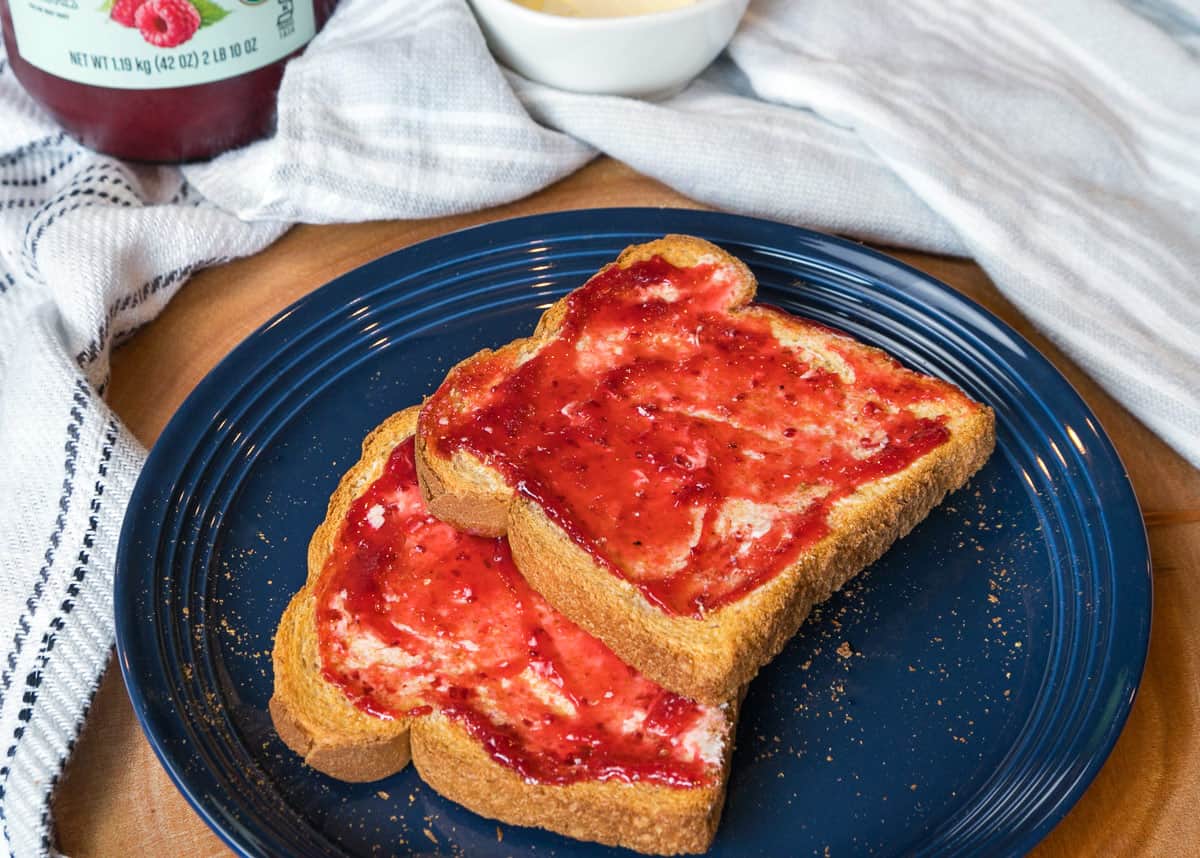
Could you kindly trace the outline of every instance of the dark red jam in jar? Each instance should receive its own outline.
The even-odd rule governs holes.
[[[24,88],[70,133],[90,148],[123,158],[142,161],[173,162],[203,159],[256,140],[274,128],[276,96],[286,61],[303,49],[328,18],[338,0],[71,0],[0,0],[8,59]]]

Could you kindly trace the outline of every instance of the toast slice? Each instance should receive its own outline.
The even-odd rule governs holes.
[[[622,663],[605,646],[552,609],[517,574],[504,541],[463,534],[427,514],[417,485],[412,441],[418,410],[412,407],[389,418],[364,441],[362,457],[342,479],[309,546],[307,584],[293,597],[280,622],[273,651],[274,691],[268,708],[280,738],[312,767],[338,779],[357,782],[384,778],[413,761],[421,777],[437,792],[484,816],[653,854],[702,853],[712,841],[722,809],[738,700],[715,706],[700,705],[658,687]]]
[[[711,243],[684,235],[626,248],[617,260],[546,310],[532,336],[461,361],[422,407],[416,446],[418,472],[430,512],[457,527],[485,535],[507,534],[518,567],[537,592],[646,676],[689,698],[711,703],[728,699],[783,647],[812,608],[879,556],[982,465],[994,447],[994,414],[948,383],[905,369],[885,353],[819,324],[752,302],[757,284],[747,266]]]

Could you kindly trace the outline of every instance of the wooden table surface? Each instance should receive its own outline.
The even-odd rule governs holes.
[[[1080,802],[1033,853],[1041,857],[1107,855],[1174,856],[1200,854],[1200,656],[1200,588],[1188,575],[1200,575],[1200,473],[1171,451],[1030,327],[972,262],[892,249],[896,256],[946,282],[991,309],[1031,339],[1068,377],[1101,419],[1129,469],[1148,524],[1155,576],[1153,636],[1145,676],[1128,724],[1108,762]],[[699,206],[658,183],[606,158],[532,197],[488,212],[429,220],[297,227],[261,254],[199,273],[174,299],[164,313],[115,353],[109,401],[142,444],[151,446],[174,411],[203,376],[261,322],[292,301],[346,271],[397,248],[468,225],[527,213],[611,205]],[[71,857],[145,855],[226,856],[230,854],[174,788],[141,734],[115,666],[103,678],[81,737],[54,800],[58,847]]]

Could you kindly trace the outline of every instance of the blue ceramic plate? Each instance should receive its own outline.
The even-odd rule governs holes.
[[[922,370],[951,380],[997,411],[999,447],[986,468],[844,592],[829,601],[752,685],[740,725],[727,805],[712,855],[1017,854],[1037,843],[1078,798],[1106,758],[1125,720],[1142,670],[1150,623],[1151,591],[1147,545],[1138,507],[1122,464],[1090,411],[1060,374],[1011,328],[955,291],[891,259],[845,241],[762,220],[692,211],[625,209],[563,213],[495,223],[426,242],[368,264],[300,300],[249,337],[194,390],[156,443],[128,508],[118,559],[116,618],[120,663],[139,719],[164,766],[198,812],[235,850],[248,855],[498,854],[520,856],[621,854],[537,830],[500,826],[436,796],[410,769],[373,785],[346,785],[308,770],[275,737],[269,717],[272,633],[287,602],[304,581],[306,544],[340,475],[357,459],[361,438],[387,415],[428,395],[458,359],[530,332],[541,311],[631,244],[676,231],[707,237],[748,262],[760,281],[759,299],[848,331]]]

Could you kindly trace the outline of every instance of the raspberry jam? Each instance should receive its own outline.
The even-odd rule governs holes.
[[[665,690],[626,666],[603,644],[559,614],[528,586],[513,564],[506,541],[463,534],[427,514],[417,483],[412,439],[394,448],[380,477],[350,506],[316,594],[319,648],[326,678],[339,685],[360,708],[383,717],[426,715],[435,708],[460,723],[497,760],[533,783],[564,784],[584,780],[638,782],[690,787],[711,784],[723,757],[729,724],[723,707],[703,706]]]
[[[59,124],[86,146],[116,156],[139,161],[176,162],[207,158],[262,137],[274,128],[276,95],[287,59],[297,54],[331,14],[337,0],[109,0],[103,3],[60,0],[1,0],[0,9],[9,63],[25,90],[49,112]]]
[[[734,269],[705,264],[681,270],[658,257],[622,268],[609,267],[569,296],[561,333],[515,370],[504,355],[487,357],[451,374],[422,410],[421,429],[434,455],[445,457],[464,449],[498,470],[511,487],[536,501],[573,540],[669,614],[698,617],[738,599],[792,563],[800,553],[827,534],[831,507],[867,482],[901,470],[948,440],[947,415],[978,407],[950,385],[905,369],[890,357],[823,326],[760,305],[750,312],[728,311],[740,282]],[[776,337],[775,321],[799,327],[822,343],[817,350]]]

